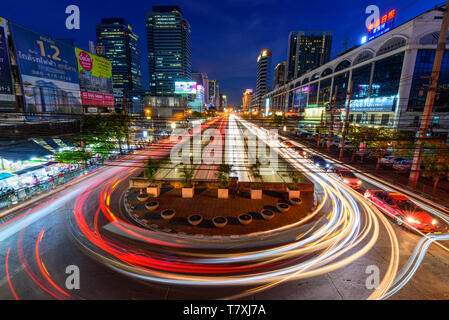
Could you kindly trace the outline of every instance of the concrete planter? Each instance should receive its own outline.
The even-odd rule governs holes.
[[[203,220],[203,219],[202,215],[198,214],[192,214],[194,215],[190,215],[187,219],[189,223],[190,224],[194,226],[199,225]]]
[[[168,220],[172,219],[175,215],[175,210],[173,209],[166,209],[161,212],[161,216],[164,220]]]
[[[228,199],[229,190],[227,189],[218,189],[218,199]]]
[[[298,206],[302,204],[302,200],[299,198],[292,198],[291,200],[290,198],[290,203],[295,206]]]
[[[257,190],[251,189],[251,199],[255,199],[258,200],[262,199],[262,190]]]
[[[158,197],[160,194],[160,187],[159,185],[157,186],[151,186],[147,187],[147,193],[152,197]]]
[[[213,223],[217,228],[221,228],[225,227],[228,221],[226,217],[218,216],[213,218]]]
[[[252,216],[250,214],[246,213],[244,214],[242,214],[238,216],[238,218],[239,222],[243,225],[249,225],[253,220]]]
[[[281,212],[285,212],[289,211],[290,207],[288,204],[285,203],[281,203],[277,205],[277,209]]]
[[[150,202],[145,204],[145,208],[150,211],[155,211],[159,206],[159,202],[155,201],[150,201]]]
[[[288,190],[289,200],[293,199],[294,198],[300,198],[300,190],[294,190],[286,189]]]
[[[149,199],[149,195],[147,194],[141,194],[137,195],[137,200],[143,202],[147,201]]]
[[[182,198],[193,198],[194,193],[194,189],[193,187],[191,188],[182,188]]]
[[[270,220],[274,218],[275,213],[271,210],[267,209],[263,209],[261,212],[262,217],[266,220]]]

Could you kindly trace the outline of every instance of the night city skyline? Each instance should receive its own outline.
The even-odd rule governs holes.
[[[240,105],[243,92],[246,88],[256,89],[257,57],[262,49],[271,49],[273,54],[273,68],[279,63],[287,59],[288,36],[291,31],[333,31],[331,59],[343,50],[343,41],[347,38],[347,48],[360,43],[360,39],[367,33],[365,27],[365,8],[373,1],[328,1],[329,5],[311,2],[310,3],[283,1],[227,1],[223,2],[211,1],[168,1],[126,6],[121,1],[98,1],[94,2],[82,1],[76,2],[80,9],[80,30],[66,30],[65,25],[65,8],[72,3],[65,1],[55,3],[50,1],[52,10],[47,10],[33,1],[25,0],[30,9],[24,12],[21,5],[14,3],[2,9],[2,17],[58,39],[74,39],[77,47],[87,50],[89,40],[95,41],[95,24],[99,23],[101,18],[124,17],[132,26],[134,31],[139,37],[141,67],[143,88],[148,89],[148,62],[146,51],[145,13],[150,12],[153,5],[179,5],[192,27],[192,70],[206,72],[210,79],[217,79],[220,83],[220,91],[228,95],[229,105]],[[380,1],[376,2],[382,12],[387,12],[393,9],[397,10],[396,26],[441,3],[437,0],[427,1],[415,1],[400,0],[396,1]],[[322,10],[323,6],[329,10]]]
[[[0,302],[19,300],[112,300],[118,303],[108,310],[138,310],[146,316],[180,320],[223,319],[273,320],[302,317],[305,309],[320,317],[322,310],[362,317],[372,311],[337,302],[327,306],[329,300],[413,300],[412,304],[378,303],[371,308],[381,312],[387,306],[414,313],[442,314],[446,309],[420,307],[422,301],[449,299],[449,0],[309,1],[278,0],[166,1],[147,3],[136,1],[1,0],[0,7]],[[141,301],[129,308],[118,305],[131,300]]]

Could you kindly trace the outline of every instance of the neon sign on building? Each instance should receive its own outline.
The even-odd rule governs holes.
[[[392,27],[394,22],[394,19],[396,15],[396,10],[394,9],[388,13],[384,15],[380,18],[373,22],[368,26],[368,35],[367,40],[369,41],[380,36],[381,35],[391,30]]]

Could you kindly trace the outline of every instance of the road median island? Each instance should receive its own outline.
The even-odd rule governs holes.
[[[264,188],[262,200],[250,200],[250,184],[242,184],[238,196],[231,196],[227,199],[217,199],[217,189],[208,187],[205,183],[196,185],[194,198],[181,198],[181,188],[176,188],[170,184],[163,184],[160,197],[148,199],[148,201],[158,200],[159,204],[157,210],[151,211],[146,208],[144,203],[138,200],[139,189],[131,188],[126,191],[125,200],[125,207],[129,220],[142,227],[155,231],[161,231],[170,229],[170,233],[212,237],[223,236],[227,237],[234,236],[242,236],[264,232],[289,226],[303,220],[313,209],[313,185],[304,184],[301,198],[303,202],[301,206],[295,206],[289,202],[287,192],[281,188]],[[213,221],[214,217],[224,217],[228,220],[224,227],[219,228],[214,225]],[[193,225],[188,221],[188,217],[194,214],[199,214],[204,219],[197,225]],[[265,208],[275,212],[275,217],[268,221],[264,219],[261,213]],[[161,218],[161,212],[170,208],[176,212],[175,216],[170,219]],[[239,218],[243,214],[249,214],[253,220],[247,224],[240,223]],[[280,203],[288,204],[291,208],[286,212],[282,212],[277,208]]]

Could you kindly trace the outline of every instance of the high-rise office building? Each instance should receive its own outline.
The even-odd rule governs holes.
[[[285,84],[286,78],[286,61],[284,61],[280,63],[274,68],[273,85],[273,89],[275,89],[284,84]]]
[[[257,75],[256,90],[255,97],[256,95],[255,107],[261,109],[264,105],[262,99],[263,96],[271,90],[272,86],[272,51],[267,49],[262,50],[257,59]]]
[[[287,76],[286,80],[290,81],[297,78],[306,73],[326,63],[330,60],[332,37],[332,32],[315,32],[295,31],[290,33],[289,37],[288,54],[287,64],[286,68]]]
[[[219,87],[219,82],[216,80],[211,80],[213,79],[209,80],[209,97],[210,105],[211,103],[214,107],[218,107],[219,105],[219,92],[220,94]]]
[[[141,78],[140,53],[139,52],[138,37],[133,31],[129,23],[124,18],[107,18],[101,20],[100,24],[96,24],[96,31],[97,51],[112,63],[112,80],[114,91],[119,94],[126,93],[133,90],[138,90],[142,89]]]
[[[227,96],[224,94],[220,93],[219,96],[219,107],[217,109],[221,111],[224,111],[225,108],[227,108]]]
[[[204,100],[205,104],[209,104],[209,82],[207,73],[201,72],[194,72],[196,71],[192,72],[192,80],[194,81],[198,84],[203,86],[204,90]]]
[[[169,96],[175,94],[175,81],[191,81],[191,30],[190,25],[183,15],[179,6],[153,6],[151,12],[146,13],[146,23],[148,52],[149,74],[149,90],[151,95],[158,96]]]
[[[249,111],[250,107],[251,107],[251,103],[253,95],[253,90],[251,89],[246,89],[243,95],[242,101],[243,111]]]

